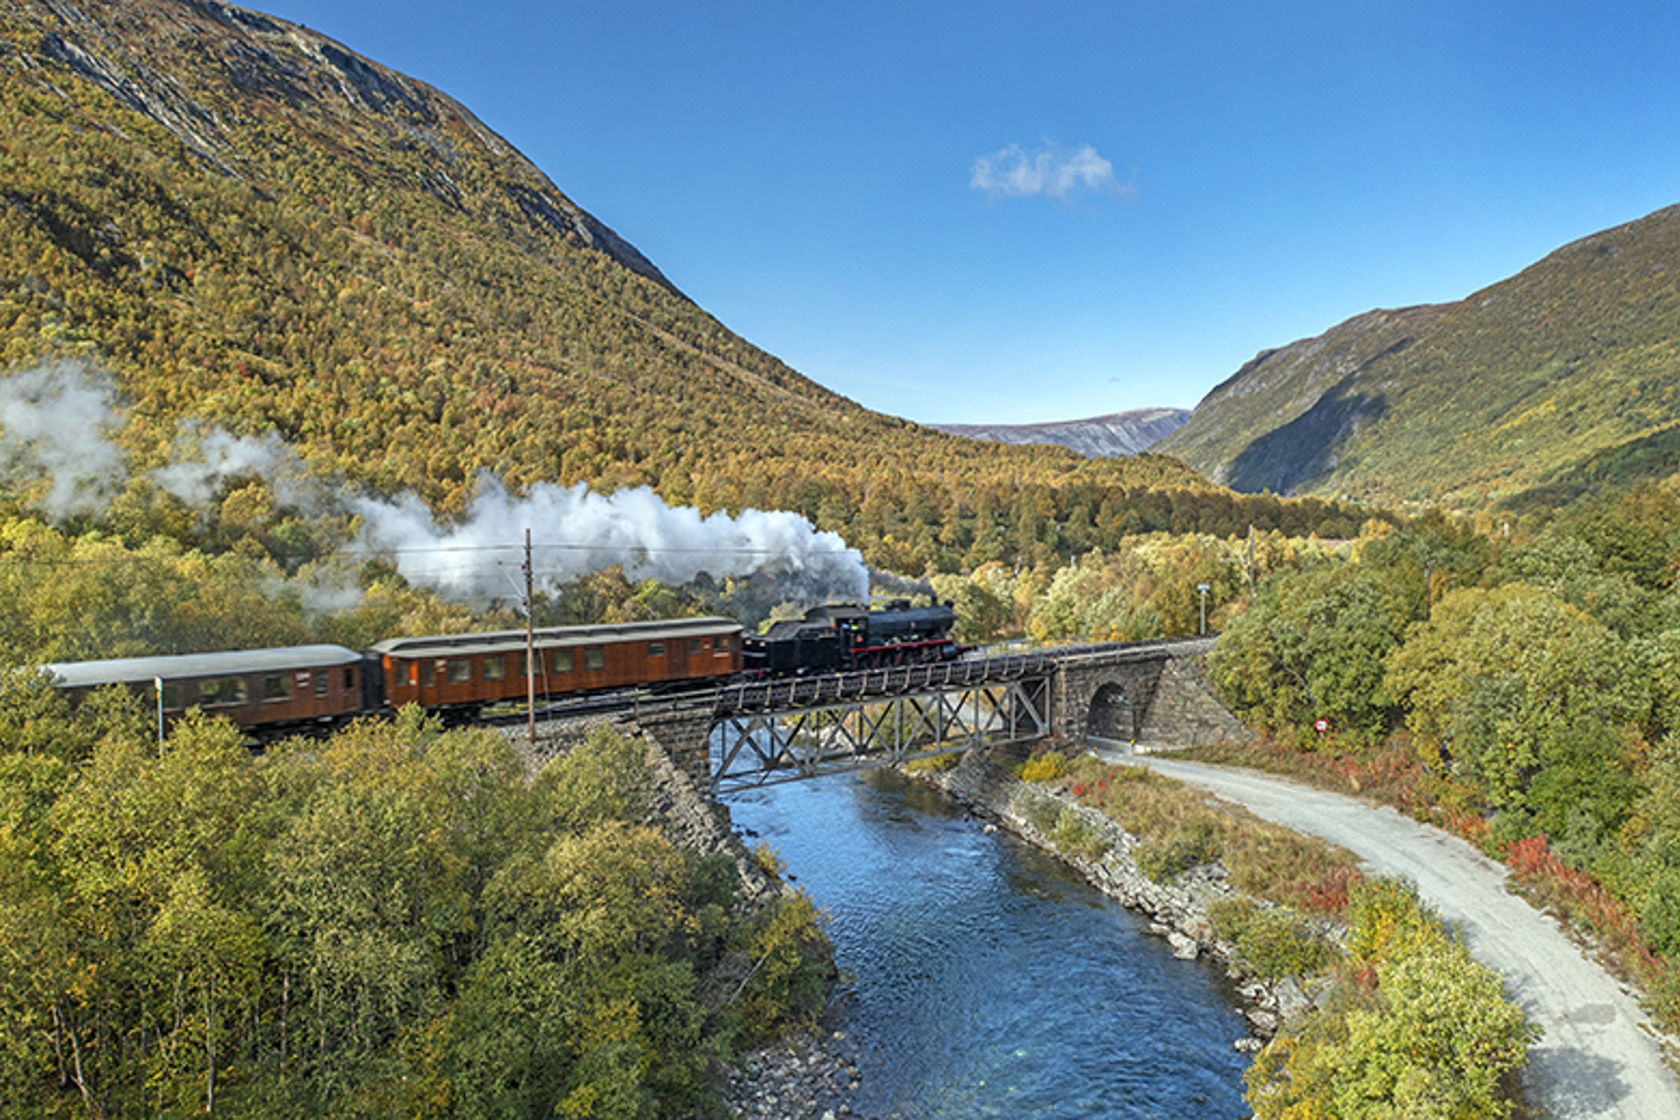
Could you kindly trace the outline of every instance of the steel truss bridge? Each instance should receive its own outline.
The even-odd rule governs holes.
[[[855,673],[787,682],[788,687],[773,686],[763,698],[747,689],[724,700],[734,702],[717,714],[708,742],[713,795],[830,773],[963,751],[975,747],[1031,742],[1050,733],[1050,677],[1042,667],[1035,674],[1022,667],[953,664]]]
[[[1161,658],[1185,640],[1069,646],[946,662],[732,684],[679,702],[696,720],[692,735],[704,738],[704,770],[713,796],[820,775],[961,752],[972,748],[1032,743],[1057,732],[1056,680],[1069,669]]]

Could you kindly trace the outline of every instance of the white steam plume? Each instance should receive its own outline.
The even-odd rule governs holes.
[[[0,378],[0,472],[8,483],[30,489],[46,482],[47,488],[36,504],[54,520],[100,512],[125,479],[121,453],[106,437],[120,422],[114,406],[115,392],[108,376],[95,373],[79,362],[65,360]]]
[[[362,519],[356,549],[391,555],[405,578],[477,604],[518,597],[523,532],[530,527],[536,552],[535,575],[544,591],[610,565],[619,565],[630,580],[654,579],[672,585],[690,582],[703,573],[717,579],[752,575],[780,598],[808,601],[868,598],[868,573],[860,555],[833,532],[820,532],[797,513],[748,510],[736,517],[668,506],[647,487],[600,495],[581,484],[568,488],[539,483],[525,498],[512,497],[497,479],[484,475],[464,522],[441,527],[420,498],[410,492],[393,500],[328,494],[279,435],[242,437],[188,420],[177,430],[171,462],[145,476],[154,484],[197,509],[208,509],[228,482],[245,477],[264,480],[279,506],[309,515],[349,511]],[[46,485],[38,506],[57,521],[76,514],[97,514],[128,479],[121,451],[107,438],[123,424],[111,375],[72,361],[0,377],[0,479],[29,493]],[[308,604],[323,609],[352,606],[359,592],[347,587],[304,588]]]
[[[260,438],[234,435],[216,426],[207,431],[192,421],[183,423],[180,442],[196,444],[197,459],[180,458],[148,475],[155,484],[197,509],[208,506],[224,483],[239,477],[256,477],[267,483],[278,504],[300,510],[310,505],[303,487],[304,467],[291,448],[273,432]]]
[[[410,492],[393,501],[365,498],[351,499],[349,508],[363,519],[358,547],[392,555],[404,578],[477,603],[518,594],[524,529],[531,529],[535,576],[547,592],[581,575],[617,564],[632,582],[651,577],[665,584],[684,584],[704,573],[716,578],[764,574],[788,579],[805,599],[867,598],[868,574],[860,554],[833,532],[820,532],[797,513],[747,510],[735,518],[720,512],[704,517],[693,507],[669,507],[647,486],[600,495],[581,483],[569,488],[539,483],[523,498],[514,497],[495,479],[485,474],[462,524],[440,527],[422,501]]]

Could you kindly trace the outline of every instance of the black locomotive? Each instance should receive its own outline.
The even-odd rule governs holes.
[[[743,637],[743,667],[749,672],[775,676],[858,670],[956,659],[965,650],[948,636],[957,619],[950,603],[913,608],[907,600],[894,600],[881,610],[870,610],[858,604],[828,605],[809,609],[802,619],[774,622],[763,635]]]

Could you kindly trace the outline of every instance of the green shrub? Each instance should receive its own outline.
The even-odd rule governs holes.
[[[1020,780],[1031,782],[1047,781],[1062,778],[1069,773],[1068,759],[1060,753],[1052,750],[1047,750],[1036,754],[1022,764],[1017,773]]]
[[[1023,813],[1026,820],[1034,829],[1047,837],[1051,835],[1060,821],[1061,807],[1054,799],[1047,797],[1034,797]]]
[[[954,768],[960,760],[961,755],[953,753],[925,757],[911,760],[905,764],[906,772],[913,774],[924,774],[941,773]]]
[[[1109,851],[1110,844],[1100,831],[1087,820],[1078,810],[1071,807],[1063,807],[1049,835],[1050,842],[1062,853],[1077,855],[1093,860],[1100,859]]]
[[[1350,888],[1347,919],[1351,928],[1346,948],[1350,956],[1362,963],[1403,955],[1411,946],[1428,939],[1443,937],[1438,916],[1420,900],[1415,883],[1406,879],[1387,876],[1363,879]]]
[[[754,962],[739,1000],[744,1043],[768,1039],[788,1027],[806,1027],[815,1023],[824,1006],[828,983],[835,975],[829,944],[823,931],[827,918],[802,890],[790,898],[778,899],[752,922],[745,950]]]
[[[1656,952],[1669,957],[1680,956],[1680,870],[1670,870],[1659,877],[1648,890],[1639,920],[1642,929],[1650,945]]]
[[[1420,902],[1414,885],[1395,878],[1356,883],[1350,894],[1349,960],[1343,965],[1339,998],[1280,1033],[1258,1056],[1247,1077],[1247,1099],[1258,1120],[1298,1120],[1305,1117],[1508,1117],[1513,1107],[1503,1089],[1538,1034],[1505,995],[1499,975],[1474,961]],[[1241,914],[1221,919],[1241,925]]]
[[[750,853],[753,860],[766,874],[778,878],[786,868],[786,864],[768,841],[761,841],[752,848]]]
[[[1134,860],[1142,871],[1155,882],[1166,882],[1195,866],[1217,860],[1224,849],[1219,824],[1207,816],[1198,816],[1179,823],[1166,838],[1158,841],[1146,840],[1134,850]]]
[[[1315,931],[1310,922],[1288,910],[1261,906],[1248,898],[1216,903],[1210,913],[1215,936],[1234,944],[1240,957],[1257,974],[1268,979],[1319,973],[1335,960],[1335,950]]]

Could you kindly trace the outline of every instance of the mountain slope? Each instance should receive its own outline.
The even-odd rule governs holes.
[[[1251,516],[1176,461],[1153,455],[1093,462],[1062,449],[979,445],[862,409],[748,344],[692,303],[634,247],[576,205],[530,163],[452,99],[300,26],[210,0],[12,0],[0,9],[0,363],[14,369],[61,355],[84,356],[112,369],[131,408],[123,441],[144,467],[160,461],[184,416],[252,434],[278,431],[313,467],[389,493],[413,488],[437,509],[460,509],[486,469],[520,489],[537,481],[654,486],[668,501],[710,509],[751,506],[793,509],[845,534],[880,562],[910,566],[1074,548],[1120,531],[1207,519],[1162,501],[1097,529],[1095,511],[1105,501],[1158,490],[1213,497],[1239,527]],[[1263,526],[1284,515],[1258,506]]]
[[[1185,422],[1191,413],[1185,409],[1157,408],[1110,414],[1082,420],[1020,425],[985,425],[935,424],[930,426],[944,432],[972,439],[1018,444],[1057,444],[1093,458],[1135,455],[1169,435]]]
[[[1152,450],[1178,455],[1209,476],[1243,491],[1337,494],[1378,502],[1438,499],[1472,505],[1567,481],[1575,472],[1608,462],[1636,463],[1646,476],[1673,473],[1676,463],[1649,454],[1652,439],[1680,417],[1680,206],[1573,242],[1519,274],[1456,303],[1365,313],[1313,338],[1263,353],[1206,396],[1183,427]]]

